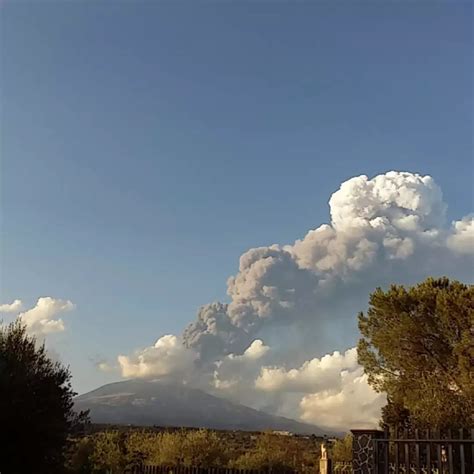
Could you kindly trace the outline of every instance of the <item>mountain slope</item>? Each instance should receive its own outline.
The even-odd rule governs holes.
[[[196,427],[202,427],[218,429],[258,431],[267,429],[291,431],[297,433],[306,433],[323,434],[317,427],[286,418],[275,416],[213,396],[200,390],[180,385],[166,383],[158,381],[152,382],[137,380],[131,380],[106,385],[75,398],[75,406],[76,410],[90,410],[91,421],[98,423],[144,425]]]

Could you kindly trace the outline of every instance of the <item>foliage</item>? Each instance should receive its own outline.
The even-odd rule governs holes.
[[[94,441],[89,437],[77,438],[70,447],[67,459],[66,466],[68,472],[80,474],[90,474],[93,470],[92,456],[94,451]]]
[[[277,436],[270,433],[265,433],[259,436],[255,447],[244,454],[231,463],[231,466],[238,469],[247,469],[277,471],[288,471],[295,470],[304,471],[306,467],[314,465],[315,459],[309,456],[308,452],[301,450],[300,446],[295,440],[290,437]]]
[[[332,458],[335,462],[342,461],[352,461],[352,449],[353,437],[351,434],[347,434],[343,439],[339,439],[335,441],[331,449]]]
[[[187,430],[183,429],[171,432],[155,432],[143,430],[130,430],[124,433],[114,430],[96,433],[82,438],[75,443],[68,462],[69,472],[73,473],[114,474],[121,473],[127,468],[136,467],[146,464],[159,465],[171,467],[230,467],[246,469],[270,469],[283,471],[297,470],[301,472],[313,470],[319,456],[319,449],[313,452],[306,447],[317,448],[317,444],[310,440],[300,440],[290,437],[273,435],[269,433],[257,435],[254,443],[250,446],[240,440],[240,449],[236,449],[231,440],[223,434],[208,430]]]
[[[71,376],[69,370],[57,362],[53,362],[48,356],[44,345],[38,345],[33,337],[27,335],[25,326],[18,321],[6,326],[0,326],[0,421],[1,429],[0,442],[2,455],[0,457],[0,472],[47,474],[62,472],[64,468],[65,453],[69,435],[78,421],[84,421],[84,414],[78,417],[73,411],[73,398],[75,394],[71,387]]]
[[[410,422],[417,427],[448,428],[468,427],[474,424],[473,406],[474,402],[474,380],[472,374],[474,363],[474,287],[444,278],[436,279],[431,278],[411,288],[394,285],[387,291],[377,289],[370,297],[370,303],[367,314],[359,313],[359,326],[362,336],[358,345],[358,358],[369,377],[369,382],[377,391],[385,391],[390,402],[384,413],[385,420],[393,423],[399,414],[404,423]]]
[[[167,433],[167,432],[157,435],[156,439],[159,444],[159,448],[157,454],[156,463],[161,465],[172,466],[179,466],[184,464],[184,451],[183,453],[185,433],[184,430],[179,432]]]
[[[415,427],[410,412],[401,402],[393,401],[389,398],[386,406],[382,408],[382,418],[380,424],[383,429],[386,426],[394,428],[395,426],[399,429],[409,430]]]
[[[183,451],[184,465],[189,466],[202,467],[226,465],[227,461],[226,454],[220,439],[215,432],[202,429],[197,431],[188,431],[184,437],[183,444]]]
[[[153,464],[160,464],[160,447],[162,446],[161,439],[155,434],[146,432],[144,429],[139,431],[133,431],[126,436],[124,447],[127,467],[137,467],[146,462]]]
[[[117,431],[109,431],[96,434],[94,441],[94,447],[90,459],[94,473],[99,473],[116,474],[122,472],[126,464],[126,459],[123,453],[123,435]]]
[[[207,430],[182,430],[175,432],[154,433],[143,430],[138,431],[122,432],[111,430],[97,433],[83,438],[76,442],[74,448],[71,452],[68,464],[70,472],[79,473],[86,472],[115,474],[121,472],[126,468],[136,467],[145,464],[163,465],[171,467],[180,466],[209,467],[225,466],[227,462],[225,450],[217,434]]]

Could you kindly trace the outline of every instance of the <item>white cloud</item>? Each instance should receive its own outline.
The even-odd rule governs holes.
[[[56,299],[51,297],[40,297],[34,307],[18,315],[18,316],[26,326],[28,331],[29,332],[36,335],[43,336],[47,334],[64,331],[64,321],[57,315],[73,310],[75,307],[71,301],[67,300]]]
[[[305,362],[300,368],[287,370],[281,367],[263,367],[260,374],[255,383],[257,388],[264,391],[303,392],[307,393],[313,391],[323,390],[332,387],[340,388],[342,372],[359,368],[357,361],[357,354],[356,347],[348,350],[343,354],[337,351],[331,354],[327,354],[320,358],[315,358]]]
[[[192,371],[196,356],[195,352],[184,347],[180,338],[173,335],[165,335],[158,339],[154,345],[146,348],[137,352],[131,356],[121,355],[118,356],[118,361],[121,371],[123,377],[142,378],[155,378],[172,374],[176,376],[181,376]]]
[[[367,377],[363,372],[363,368],[359,368],[353,371],[341,371],[341,387],[337,390],[324,390],[306,395],[300,401],[301,419],[319,426],[342,430],[370,428],[377,428],[380,417],[381,408],[387,403],[385,394],[376,393],[368,384]]]
[[[448,246],[455,252],[463,254],[474,254],[474,214],[473,214],[453,223],[453,231],[448,240]]]
[[[232,390],[232,398],[236,399],[241,397],[241,390],[245,391],[248,390],[261,367],[262,360],[268,353],[270,348],[264,344],[262,340],[258,339],[252,342],[242,355],[229,354],[221,360],[216,362],[216,368],[213,375],[213,387],[220,391],[227,391]]]
[[[356,347],[348,350],[343,354],[337,351],[305,362],[300,368],[287,370],[281,367],[262,367],[261,372],[254,384],[257,388],[268,393],[300,393],[299,411],[301,419],[319,426],[345,430],[351,428],[372,428],[376,426],[380,418],[380,411],[386,402],[385,395],[377,393],[370,387],[364,374],[362,367],[358,365]]]
[[[422,176],[418,174],[391,171],[377,176],[371,179],[364,175],[352,178],[342,184],[339,190],[333,194],[329,202],[332,222],[333,227],[340,232],[348,229],[374,227],[380,218],[395,228],[405,231],[422,231],[428,228],[434,228],[443,226],[445,219],[446,206],[442,198],[441,190],[430,176]]]
[[[234,359],[253,360],[257,360],[262,358],[266,354],[267,354],[270,348],[264,344],[262,340],[258,339],[253,341],[251,345],[246,349],[242,356],[234,356]]]
[[[0,313],[15,313],[19,312],[23,308],[23,304],[21,300],[19,299],[15,299],[12,303],[8,304],[0,304]]]

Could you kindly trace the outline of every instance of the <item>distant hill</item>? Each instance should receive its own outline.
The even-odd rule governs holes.
[[[289,431],[294,433],[323,435],[322,430],[317,427],[290,419],[271,415],[209,394],[203,391],[180,385],[157,381],[151,382],[139,380],[132,380],[108,384],[75,398],[75,410],[89,410],[92,422],[99,423],[150,426],[197,427],[232,430],[259,431],[268,429]]]

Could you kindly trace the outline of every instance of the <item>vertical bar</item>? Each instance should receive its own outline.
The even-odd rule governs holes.
[[[400,452],[400,444],[398,440],[395,440],[395,474],[400,474],[400,467],[399,462]]]
[[[405,471],[406,473],[410,473],[410,462],[409,447],[409,443],[407,442],[404,443],[405,459]]]
[[[417,474],[421,474],[420,465],[420,444],[418,440],[419,438],[419,433],[417,428],[415,431],[415,439],[418,441],[415,441],[415,460],[416,472]]]
[[[441,442],[439,442],[436,444],[437,452],[437,458],[439,474],[443,474],[443,466],[441,452]]]
[[[432,474],[431,471],[431,451],[432,445],[430,441],[430,431],[428,428],[426,435],[427,441],[428,439],[427,445],[426,458],[426,462],[427,470],[428,474]]]
[[[449,474],[454,474],[453,462],[452,435],[451,429],[449,429],[448,432],[448,462]]]
[[[388,426],[385,426],[384,431],[384,436],[386,440],[385,442],[384,440],[384,474],[389,474],[390,451],[390,432]]]
[[[379,474],[379,468],[378,470],[379,464],[379,457],[380,459],[379,452],[380,446],[377,440],[375,439],[372,440],[374,449],[373,453],[373,468],[377,474]]]
[[[459,448],[460,464],[461,474],[465,474],[465,459],[464,446],[464,442],[461,441],[459,444]],[[462,427],[459,431],[459,439],[463,441],[464,437],[463,429]]]
[[[471,447],[471,468],[474,473],[474,471],[474,433],[474,428],[472,428],[470,433]]]

